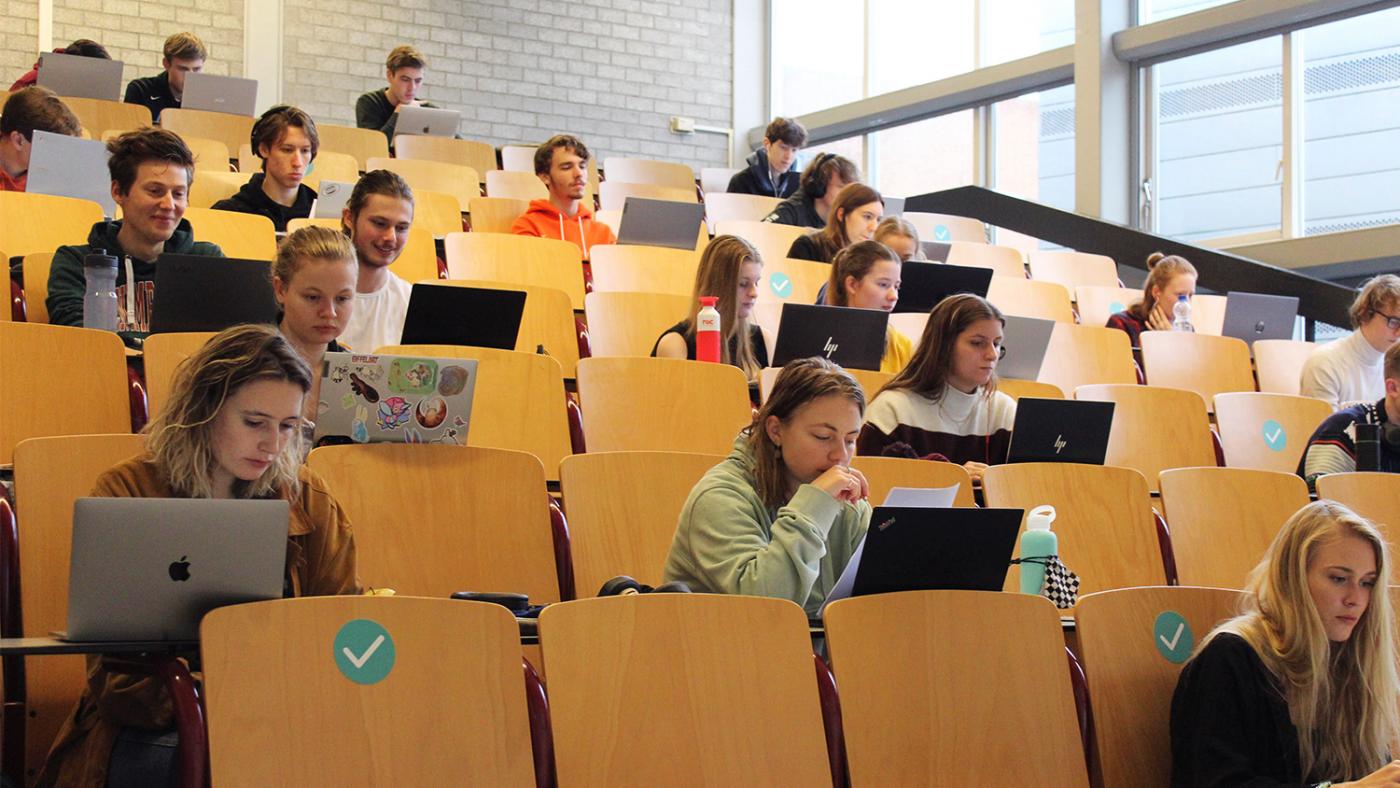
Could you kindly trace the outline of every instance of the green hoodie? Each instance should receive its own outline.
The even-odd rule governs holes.
[[[664,571],[665,581],[684,581],[695,591],[785,598],[803,606],[809,617],[814,617],[867,530],[871,514],[870,502],[842,503],[811,484],[802,484],[786,505],[774,511],[765,506],[753,482],[753,459],[744,433],[739,434],[729,457],[706,473],[691,492],[683,508]]]
[[[117,289],[119,331],[149,332],[150,311],[154,300],[155,261],[143,261],[128,255],[119,244],[117,238],[123,222],[103,220],[93,226],[86,245],[59,247],[55,253],[49,276],[46,303],[50,324],[82,327],[83,321],[83,302],[86,289],[86,280],[83,266],[84,258],[94,249],[101,249],[118,258]],[[182,219],[164,245],[164,253],[222,257],[224,252],[215,244],[195,241],[190,223]],[[128,299],[127,286],[128,276],[138,284],[136,290]],[[128,303],[134,306],[134,317],[128,313]]]

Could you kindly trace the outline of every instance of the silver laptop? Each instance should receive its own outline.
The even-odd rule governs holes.
[[[342,218],[343,212],[353,191],[354,184],[327,180],[321,180],[317,188],[317,197],[313,202],[311,218],[332,218],[338,220]]]
[[[1259,339],[1293,339],[1299,298],[1291,296],[1280,296],[1231,291],[1227,295],[1227,301],[1222,330],[1222,335],[1241,339],[1250,344]]]
[[[466,359],[344,353],[334,352],[324,354],[314,445],[384,442],[466,445],[478,362]]]
[[[199,72],[187,74],[180,108],[211,111],[248,116],[255,116],[258,82],[254,79],[224,76]]]
[[[40,54],[37,85],[51,89],[61,97],[77,97],[116,101],[121,101],[121,85],[124,62],[62,53],[46,52]]]
[[[618,244],[645,245],[691,250],[696,248],[698,232],[704,219],[704,206],[700,204],[642,198],[628,196],[625,201],[618,231]]]
[[[75,501],[66,632],[54,634],[70,641],[160,641],[197,639],[200,620],[209,610],[225,605],[279,598],[283,593],[290,508],[285,500],[166,499],[154,498],[82,498]]]
[[[1003,335],[1003,346],[1006,352],[1004,358],[997,364],[996,375],[1003,378],[1032,381],[1037,380],[1056,321],[1007,315]]]
[[[98,203],[108,218],[116,216],[116,205],[111,193],[111,181],[107,164],[109,156],[105,143],[37,130],[33,134],[33,144],[26,190],[30,192],[83,199]]]
[[[405,106],[398,110],[398,118],[395,125],[395,135],[421,135],[451,137],[456,135],[460,126],[461,114],[455,110],[417,106]]]

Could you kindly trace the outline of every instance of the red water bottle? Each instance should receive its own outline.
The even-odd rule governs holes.
[[[699,300],[702,308],[697,312],[696,341],[696,359],[700,361],[721,362],[720,339],[720,316],[716,308],[718,297],[710,296],[702,296]]]

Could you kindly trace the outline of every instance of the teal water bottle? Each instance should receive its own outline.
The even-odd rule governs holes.
[[[1028,516],[1026,530],[1021,537],[1020,558],[1020,589],[1022,593],[1038,595],[1042,593],[1046,567],[1041,561],[1032,562],[1028,559],[1043,559],[1057,554],[1057,535],[1050,530],[1056,515],[1054,507],[1049,505],[1043,505],[1031,510]]]

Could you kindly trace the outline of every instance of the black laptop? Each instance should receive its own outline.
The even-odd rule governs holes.
[[[1067,462],[1098,465],[1104,464],[1112,423],[1114,403],[1108,402],[1023,397],[1018,400],[1007,462]]]
[[[879,370],[885,347],[888,313],[878,310],[819,305],[809,305],[784,302],[771,366],[782,367],[792,360],[814,356],[823,357],[843,367],[867,370]]]
[[[416,283],[412,287],[400,344],[409,345],[455,345],[515,350],[527,293],[523,291]]]
[[[1293,337],[1299,301],[1297,297],[1230,291],[1227,295],[1227,301],[1222,330],[1222,335],[1241,339],[1252,346],[1253,341],[1264,339],[1289,339]]]
[[[618,231],[618,244],[645,245],[690,250],[696,249],[700,226],[704,219],[704,206],[698,203],[688,203],[666,200],[649,199],[629,196],[625,201]]]
[[[278,309],[271,281],[271,263],[267,261],[192,255],[162,254],[157,261],[155,279],[155,301],[152,306],[150,333],[185,332],[217,332],[236,325],[251,323],[273,324],[277,323]]]
[[[852,596],[916,590],[968,590],[999,591],[1003,588],[1024,513],[1022,509],[976,508],[924,508],[876,507],[873,511],[852,588]]]
[[[991,282],[994,270],[986,268],[911,261],[904,264],[901,270],[901,282],[899,299],[894,312],[929,312],[947,296],[963,293],[969,293],[985,297]]]

